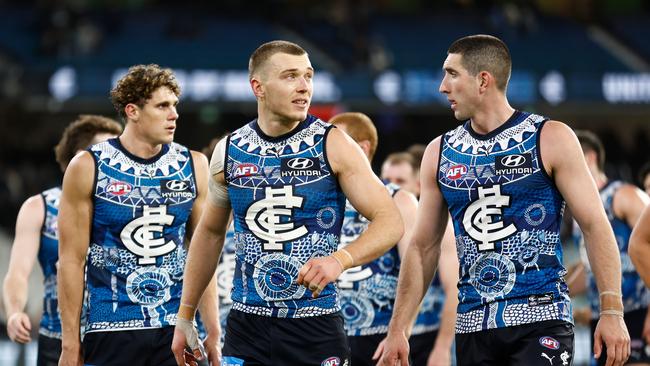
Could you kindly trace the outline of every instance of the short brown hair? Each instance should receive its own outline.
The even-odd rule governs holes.
[[[138,65],[130,67],[126,75],[120,79],[110,93],[112,103],[122,119],[126,122],[126,116],[125,107],[129,104],[134,104],[142,108],[156,90],[161,87],[167,87],[178,97],[181,92],[180,87],[171,69],[163,68],[156,64],[150,64],[148,65]]]
[[[508,48],[503,41],[496,37],[488,35],[473,35],[461,38],[452,43],[448,50],[448,54],[460,54],[462,57],[462,65],[470,74],[475,75],[482,71],[487,71],[494,76],[497,88],[505,93],[510,76],[512,64],[511,56]]]
[[[104,133],[119,135],[122,131],[122,125],[116,121],[107,117],[96,115],[80,115],[77,119],[65,128],[58,144],[54,147],[56,159],[62,171],[64,171],[71,160],[79,150],[86,149],[97,134]]]
[[[369,155],[369,159],[372,160],[376,151],[378,143],[378,135],[377,130],[372,121],[367,115],[357,112],[345,112],[333,116],[328,122],[334,125],[339,126],[344,125],[349,136],[357,142],[366,140],[370,142]]]
[[[252,54],[249,60],[249,79],[251,79],[260,66],[276,53],[284,53],[298,56],[308,54],[303,48],[296,44],[291,42],[280,40],[277,40],[265,43],[258,47]]]
[[[590,131],[584,130],[576,130],[575,133],[578,139],[584,154],[585,153],[591,151],[596,154],[598,167],[602,172],[604,170],[605,160],[605,150],[603,145],[599,137],[594,133]]]
[[[415,173],[420,169],[413,154],[409,152],[395,152],[397,153],[392,153],[385,159],[384,164],[393,165],[397,165],[405,163],[410,165]]]
[[[415,166],[417,171],[419,171],[424,154],[426,150],[426,145],[422,144],[413,144],[407,148],[406,152],[412,155],[413,157]]]

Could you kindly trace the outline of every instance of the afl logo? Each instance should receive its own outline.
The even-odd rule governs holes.
[[[294,159],[290,159],[287,163],[287,166],[293,169],[307,169],[313,166],[314,162],[313,160],[306,158],[292,158]]]
[[[259,168],[257,165],[250,163],[245,163],[243,164],[239,164],[235,170],[234,174],[234,178],[245,177],[255,175],[259,172]]]
[[[340,359],[337,357],[330,357],[322,362],[321,365],[322,366],[339,366],[340,364]]]
[[[187,190],[189,186],[187,182],[179,180],[170,180],[165,183],[165,187],[171,191],[173,191],[178,192]]]
[[[457,165],[452,166],[447,170],[446,175],[446,177],[451,180],[455,180],[460,178],[466,174],[467,174],[468,170],[467,166],[463,164],[459,164]]]
[[[555,350],[559,349],[560,345],[558,341],[551,337],[546,336],[539,339],[540,346],[541,345],[549,349]]]
[[[512,168],[521,166],[522,165],[526,162],[526,157],[523,155],[513,154],[515,155],[509,155],[502,157],[500,161],[503,166]]]
[[[119,196],[130,193],[132,190],[132,186],[129,184],[124,182],[119,181],[115,182],[114,182],[107,186],[106,191],[107,193],[111,193],[113,195]]]

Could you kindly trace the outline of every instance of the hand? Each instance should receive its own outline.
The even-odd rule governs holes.
[[[83,361],[83,357],[81,353],[81,349],[80,345],[72,348],[68,347],[64,345],[62,348],[61,354],[59,359],[58,366],[82,366],[84,365]]]
[[[16,312],[9,317],[7,321],[7,332],[10,339],[15,342],[24,344],[31,342],[30,330],[31,332],[31,323],[27,314],[23,312]]]
[[[601,357],[603,342],[607,348],[607,356],[606,366],[616,366],[623,365],[627,360],[631,352],[630,345],[630,337],[624,321],[622,317],[615,315],[602,315],[596,327],[594,334],[594,357],[597,358]]]
[[[206,352],[209,365],[217,366],[221,365],[220,337],[220,332],[214,332],[216,333],[209,332],[208,337],[204,340],[203,344]]]
[[[206,357],[204,348],[198,338],[198,333],[191,320],[181,318],[177,318],[172,345],[172,351],[178,366],[198,366],[197,360],[201,360]],[[186,351],[186,344],[192,351],[192,353]]]
[[[335,281],[343,271],[342,266],[339,261],[332,256],[323,257],[313,258],[309,260],[301,267],[297,280],[297,284],[305,286],[313,293],[312,297],[316,298],[329,283]]]
[[[646,343],[646,344],[650,344],[650,308],[649,308],[646,314],[642,333],[642,337]]]
[[[451,360],[450,349],[443,349],[440,347],[434,347],[428,358],[427,362],[427,366],[451,366]]]
[[[389,332],[388,335],[379,345],[373,356],[373,360],[379,359],[376,365],[387,366],[408,366],[409,362],[408,360],[409,350],[409,346],[408,339],[403,332],[397,333],[393,333]]]

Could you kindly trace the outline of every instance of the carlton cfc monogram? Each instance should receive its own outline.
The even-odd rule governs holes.
[[[307,228],[303,225],[296,228],[291,221],[284,222],[280,221],[283,216],[288,218],[292,218],[292,209],[302,207],[303,201],[302,197],[293,195],[293,187],[289,185],[281,188],[266,187],[265,192],[266,197],[252,204],[248,209],[246,215],[246,222],[253,234],[263,241],[263,249],[269,251],[278,251],[283,250],[282,243],[297,239],[308,233]]]
[[[510,197],[501,193],[500,185],[496,185],[490,188],[478,187],[478,193],[479,199],[473,202],[467,209],[464,215],[463,222],[465,229],[470,237],[479,243],[478,250],[481,251],[494,250],[494,243],[503,239],[515,233],[517,229],[513,223],[505,227],[503,221],[492,221],[497,217],[502,216],[502,208],[510,206]]]
[[[164,225],[171,225],[175,217],[167,214],[167,206],[162,206],[156,207],[144,206],[143,211],[143,216],[135,219],[125,226],[121,232],[120,236],[123,243],[127,249],[139,257],[138,262],[139,265],[148,265],[156,263],[156,257],[164,255],[173,251],[176,247],[176,243],[172,240],[166,242],[162,235],[164,229]]]

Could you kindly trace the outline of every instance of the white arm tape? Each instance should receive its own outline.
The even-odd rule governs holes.
[[[224,172],[224,163],[226,152],[226,147],[227,137],[221,140],[215,147],[210,162],[210,168],[209,191],[208,197],[215,206],[226,208],[230,207],[230,201],[228,195],[227,185],[223,182],[216,181],[217,175]]]

